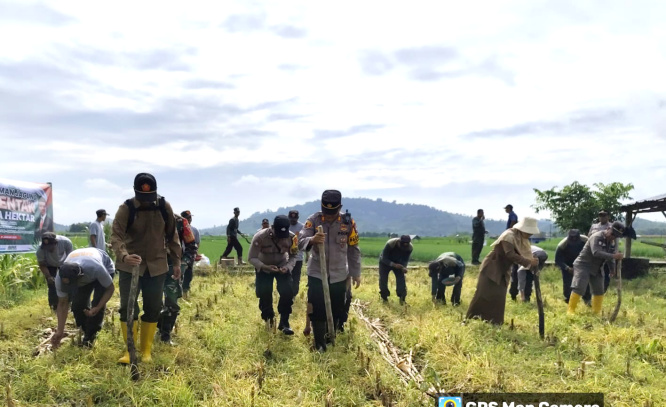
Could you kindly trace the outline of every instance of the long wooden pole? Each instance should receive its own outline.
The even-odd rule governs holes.
[[[538,271],[534,275],[534,283],[537,303],[539,322],[539,334],[541,339],[544,339],[545,335],[545,321],[543,304],[539,278]]]
[[[616,273],[617,285],[616,289],[617,291],[617,302],[615,307],[609,319],[611,323],[615,321],[619,312],[622,300],[622,279],[621,275],[622,271],[622,260],[617,260],[616,262],[615,275]]]
[[[330,296],[329,281],[327,267],[325,248],[325,243],[321,243],[317,246],[319,247],[320,269],[322,278],[322,282],[327,321],[327,335],[333,345],[335,345],[335,328],[333,320]],[[321,225],[317,227],[317,231],[323,233],[323,228]]]
[[[139,277],[139,266],[137,265],[131,267],[132,276],[127,308],[127,347],[130,358],[130,367],[131,377],[134,381],[139,379],[138,363],[137,359],[134,334],[133,335],[134,311],[137,298]]]

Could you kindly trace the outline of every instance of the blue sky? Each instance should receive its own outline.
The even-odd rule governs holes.
[[[242,215],[318,199],[324,189],[340,189],[345,196],[424,204],[448,211],[472,215],[482,207],[489,218],[505,218],[503,206],[511,202],[520,216],[533,215],[534,188],[544,189],[577,181],[587,184],[618,181],[636,185],[631,197],[641,199],[664,193],[666,137],[666,39],[666,3],[657,1],[557,1],[383,2],[377,1],[324,3],[303,1],[259,2],[168,2],[0,1],[0,125],[2,152],[0,178],[53,183],[55,222],[66,224],[93,219],[96,208],[114,211],[131,194],[134,174],[149,171],[157,177],[158,189],[178,210],[190,209],[195,216],[195,225],[206,227],[226,223],[234,206],[241,207]],[[664,220],[660,214],[648,218]]]

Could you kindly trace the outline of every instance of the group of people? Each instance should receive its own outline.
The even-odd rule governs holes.
[[[162,342],[171,344],[171,333],[180,310],[177,300],[189,291],[193,263],[198,256],[199,232],[191,225],[192,215],[188,210],[175,215],[170,204],[157,193],[157,182],[151,174],[141,173],[134,178],[134,197],[120,204],[112,223],[110,244],[104,239],[103,224],[108,214],[104,209],[97,211],[97,219],[90,227],[90,247],[74,250],[70,239],[50,232],[44,233],[37,255],[40,268],[48,282],[50,307],[56,311],[58,323],[52,342],[56,347],[63,338],[66,318],[70,302],[76,324],[84,333],[83,345],[91,346],[102,326],[105,307],[114,292],[113,277],[119,275],[120,306],[119,311],[123,337],[126,342],[128,329],[127,312],[129,305],[134,307],[133,333],[138,336],[142,362],[150,361],[153,340],[158,328]],[[299,289],[304,253],[311,254],[307,264],[307,320],[304,335],[314,334],[313,349],[324,352],[335,331],[343,331],[349,312],[352,286],[360,287],[361,279],[361,255],[356,223],[349,213],[341,213],[342,195],[338,190],[325,190],[321,198],[321,210],[311,215],[301,224],[297,210],[275,217],[271,225],[266,218],[250,243],[248,261],[255,269],[255,288],[261,316],[269,330],[275,328],[276,318],[272,303],[273,281],[279,293],[277,329],[286,335],[294,335],[289,321],[295,296]],[[536,219],[527,217],[519,221],[509,204],[505,209],[509,215],[507,228],[492,245],[490,253],[479,263],[479,242],[485,239],[484,214],[479,210],[473,224],[472,264],[481,264],[477,287],[467,312],[467,318],[477,318],[497,324],[503,323],[507,289],[511,286],[523,301],[529,301],[533,276],[543,267],[547,258],[545,251],[530,244],[530,236],[539,233]],[[589,285],[591,305],[595,313],[600,311],[605,290],[603,266],[613,271],[613,262],[623,257],[617,250],[616,239],[624,233],[624,226],[619,222],[609,223],[600,211],[600,223],[594,225],[587,237],[572,229],[557,248],[556,263],[562,270],[563,290],[569,312],[573,313]],[[389,299],[388,279],[391,272],[395,275],[397,295],[402,305],[406,303],[407,290],[405,278],[413,248],[410,236],[404,235],[388,240],[379,257],[379,294],[384,302]],[[459,305],[466,264],[461,256],[447,251],[428,264],[433,302],[446,304],[445,287],[453,286],[450,300],[453,306]],[[226,257],[234,247],[237,251],[239,264],[244,264],[238,236],[244,236],[238,229],[240,209],[234,207],[234,215],[227,229],[228,245],[222,257]],[[138,273],[137,297],[141,291],[143,308],[140,324],[137,298],[130,298],[133,273]],[[126,351],[118,362],[129,363],[129,355]],[[333,327],[328,324],[327,309],[330,305]],[[107,252],[108,247],[114,252],[115,264]],[[518,266],[512,276],[513,264]]]

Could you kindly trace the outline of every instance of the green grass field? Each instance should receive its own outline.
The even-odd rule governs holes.
[[[48,309],[45,286],[23,290],[21,297],[0,306],[0,380],[16,406],[40,405],[241,406],[335,406],[433,406],[421,390],[433,385],[447,392],[601,392],[606,394],[606,406],[666,406],[666,329],[666,270],[652,270],[648,277],[624,282],[623,305],[616,324],[605,321],[616,301],[614,290],[609,290],[604,303],[604,317],[595,317],[582,303],[575,317],[568,317],[562,297],[560,271],[548,266],[541,275],[546,321],[546,341],[538,337],[536,305],[507,302],[506,325],[499,328],[477,321],[461,321],[475,289],[478,268],[471,265],[465,275],[461,307],[435,306],[430,302],[430,283],[424,263],[445,251],[457,251],[469,260],[469,245],[446,239],[424,239],[415,243],[414,266],[408,273],[408,306],[402,307],[393,295],[387,305],[379,302],[376,262],[386,239],[361,239],[364,260],[363,283],[353,296],[365,304],[368,317],[382,322],[395,345],[413,356],[414,365],[426,380],[424,385],[401,383],[394,369],[381,356],[372,335],[355,314],[334,348],[322,355],[310,351],[310,339],[303,337],[306,288],[303,283],[294,305],[292,325],[297,334],[293,337],[265,332],[259,313],[251,273],[206,272],[195,277],[190,302],[184,304],[175,336],[176,348],[155,344],[154,362],[140,365],[141,381],[131,382],[128,369],[115,363],[122,351],[117,314],[118,294],[111,299],[105,325],[94,348],[90,350],[67,344],[54,353],[33,357],[33,352],[42,339],[44,330],[55,326],[55,319]],[[218,258],[226,243],[225,238],[204,238],[201,250],[212,259]],[[390,287],[394,292],[394,280],[391,276]]]

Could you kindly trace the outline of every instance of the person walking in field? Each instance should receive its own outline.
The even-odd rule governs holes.
[[[331,329],[339,329],[341,323],[344,319],[346,294],[348,281],[350,276],[349,284],[354,283],[357,289],[361,283],[361,254],[359,246],[359,238],[354,219],[349,216],[340,214],[342,196],[338,190],[325,190],[322,195],[321,202],[321,210],[309,216],[304,225],[299,235],[299,249],[313,252],[307,264],[308,284],[308,313],[312,322],[312,328],[314,336],[314,349],[321,352],[326,351],[326,342],[327,322],[319,252],[321,243],[324,248],[327,262],[326,266],[329,279],[329,289],[334,325]],[[323,226],[323,232],[316,231],[318,226]]]
[[[295,264],[298,251],[298,239],[296,235],[290,232],[289,227],[290,223],[288,218],[282,214],[274,218],[272,227],[260,230],[253,237],[248,256],[248,261],[256,268],[255,281],[256,296],[259,300],[259,308],[261,312],[261,317],[265,322],[267,330],[271,331],[275,323],[275,315],[272,304],[273,280],[276,282],[279,295],[278,310],[280,320],[277,329],[287,335],[293,335],[294,331],[290,327],[289,318],[292,311],[293,297],[291,272]]]
[[[69,254],[60,268],[55,280],[55,285],[58,298],[57,317],[57,328],[51,339],[52,347],[58,347],[63,337],[70,302],[76,325],[84,334],[81,346],[92,347],[98,333],[102,329],[106,306],[114,292],[113,278],[115,271],[113,263],[106,251],[91,247],[74,250]]]
[[[557,245],[555,256],[555,264],[560,268],[562,276],[564,301],[569,304],[571,292],[571,285],[573,278],[574,271],[573,266],[574,262],[582,250],[588,239],[586,235],[581,235],[579,229],[570,229],[567,236]],[[588,284],[585,293],[582,297],[583,301],[589,306],[591,305],[591,294]]]
[[[389,274],[393,271],[396,281],[396,293],[400,300],[401,305],[405,305],[407,292],[406,281],[407,268],[413,249],[410,236],[403,235],[399,238],[395,238],[389,239],[379,257],[379,291],[383,302],[388,302],[388,298],[390,294],[388,287],[388,282]]]
[[[621,222],[615,221],[607,230],[596,232],[589,237],[582,250],[573,265],[574,273],[571,285],[571,291],[567,312],[570,314],[574,314],[578,304],[589,283],[591,294],[592,311],[596,314],[600,314],[603,302],[604,290],[603,264],[607,262],[611,270],[615,269],[615,261],[623,259],[624,255],[617,251],[617,239],[623,235],[625,228]]]
[[[459,306],[461,302],[461,295],[464,273],[465,275],[465,264],[463,258],[459,255],[453,252],[444,252],[437,259],[429,263],[429,275],[431,278],[431,292],[433,304],[439,302],[446,305],[445,292],[447,286],[453,286],[451,298],[450,299],[453,306]]]
[[[517,270],[518,284],[518,288],[520,296],[522,302],[530,302],[530,299],[532,291],[534,278],[534,273],[539,273],[543,268],[548,258],[547,252],[536,246],[532,245],[531,247],[532,255],[540,261],[536,269],[532,269],[522,266]]]
[[[238,235],[244,236],[242,232],[238,229],[239,227],[239,219],[240,211],[238,207],[233,209],[234,217],[230,219],[226,230],[227,238],[227,245],[221,257],[226,259],[230,253],[232,249],[236,250],[238,260],[237,261],[238,265],[246,264],[242,259],[242,255],[243,249],[238,239]]]
[[[188,210],[184,210],[186,211],[181,212],[181,217],[187,220],[188,225],[191,230],[194,237],[194,244],[196,248],[196,252],[194,254],[194,260],[197,261],[199,260],[200,256],[198,256],[198,250],[200,246],[200,234],[197,228],[192,225],[192,213]],[[187,267],[183,272],[183,281],[182,286],[183,296],[184,300],[187,300],[191,286],[191,282],[193,278],[193,268],[194,262],[187,262]]]
[[[127,200],[118,207],[112,226],[111,244],[116,256],[116,266],[119,276],[120,305],[119,310],[123,340],[127,343],[127,311],[130,304],[135,307],[134,318],[138,320],[139,308],[136,298],[130,299],[130,292],[133,266],[139,266],[139,287],[143,300],[143,314],[141,318],[140,341],[141,361],[150,362],[153,341],[162,307],[164,285],[169,269],[167,258],[171,257],[173,261],[173,272],[172,279],[179,280],[181,273],[180,265],[181,247],[176,230],[176,223],[171,205],[162,197],[157,195],[157,184],[153,175],[146,173],[139,173],[134,180],[135,196]],[[129,351],[125,352],[118,362],[122,364],[130,364]],[[133,322],[133,331],[136,337],[138,324]]]
[[[295,257],[296,261],[292,270],[292,290],[294,297],[297,295],[300,289],[300,283],[302,266],[303,262],[304,254],[303,250],[299,250]],[[288,216],[290,224],[289,228],[291,232],[298,236],[303,227],[303,223],[299,222],[299,210],[289,210]]]
[[[491,251],[484,259],[480,267],[480,272],[475,293],[470,304],[467,314],[467,319],[478,318],[499,325],[503,325],[506,300],[506,296],[511,274],[511,268],[514,263],[527,267],[537,267],[539,260],[532,256],[531,247],[529,240],[530,235],[539,233],[536,218],[526,217],[509,229],[505,230],[491,246]]]
[[[164,285],[164,304],[160,314],[157,326],[159,330],[161,342],[172,346],[171,333],[175,325],[178,316],[180,312],[180,307],[177,300],[183,296],[183,291],[180,279],[174,278],[174,263],[180,260],[180,267],[181,271],[192,267],[197,253],[197,248],[194,235],[187,219],[174,213],[177,237],[172,238],[180,240],[181,254],[180,259],[172,255],[169,249],[168,264],[169,268],[167,274]]]
[[[104,209],[100,209],[96,211],[97,219],[89,225],[89,247],[95,247],[101,250],[106,251],[107,247],[105,239],[104,228],[104,223],[108,214]]]
[[[47,282],[48,294],[48,303],[52,311],[56,311],[58,306],[58,298],[55,284],[55,280],[59,268],[64,262],[67,257],[73,250],[73,246],[71,240],[64,236],[57,235],[52,232],[43,232],[41,239],[41,244],[36,251],[36,257],[40,271],[42,272]]]
[[[472,223],[473,232],[472,237],[472,265],[480,265],[479,257],[483,248],[483,245],[487,231],[486,232],[484,221],[485,218],[483,209],[477,209],[477,216],[473,218]]]

